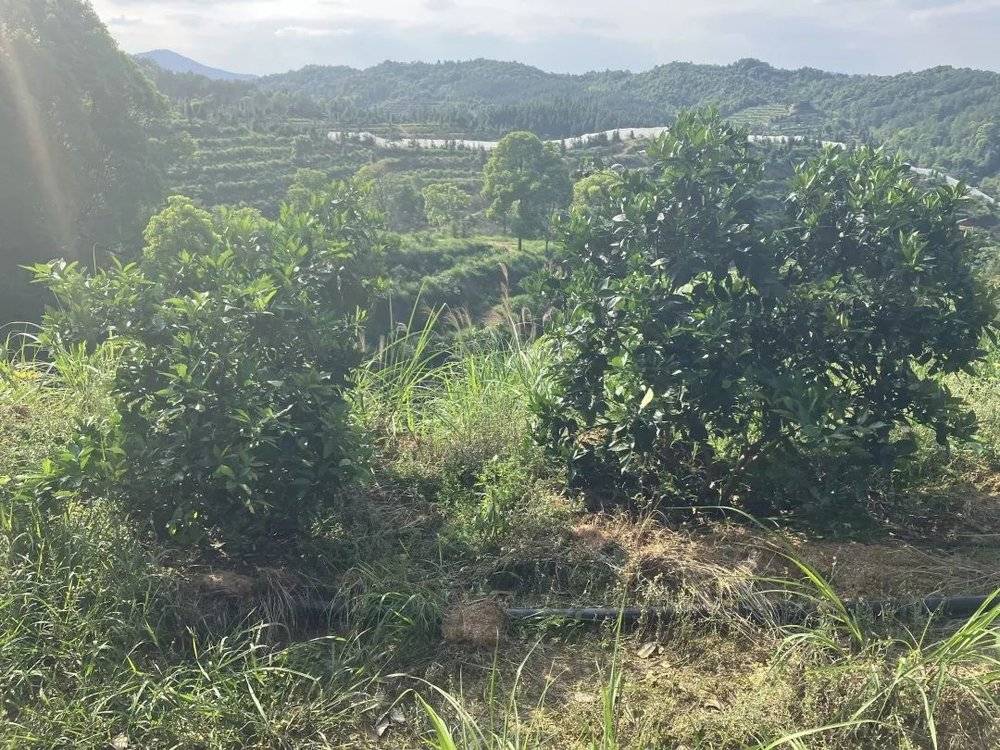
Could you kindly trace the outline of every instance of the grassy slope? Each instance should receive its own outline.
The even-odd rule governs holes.
[[[109,413],[103,390],[108,359],[62,356],[53,371],[23,361],[0,371],[2,537],[0,541],[0,690],[7,721],[0,721],[0,746],[151,747],[416,747],[435,727],[413,690],[437,708],[458,747],[756,747],[805,729],[848,723],[804,738],[807,747],[924,747],[934,735],[944,747],[986,747],[998,742],[991,672],[1000,653],[991,610],[956,637],[912,623],[912,632],[838,617],[835,598],[817,580],[803,592],[826,601],[826,615],[803,630],[747,625],[726,606],[778,577],[792,588],[809,577],[777,552],[790,548],[848,594],[990,591],[997,586],[994,545],[970,534],[997,532],[998,381],[995,358],[980,377],[959,382],[983,417],[985,452],[958,451],[946,460],[926,448],[918,471],[889,480],[878,497],[909,497],[903,508],[927,525],[877,517],[860,536],[817,538],[787,527],[774,531],[689,515],[665,525],[655,515],[585,514],[531,440],[527,403],[543,353],[536,347],[478,340],[442,365],[424,337],[412,336],[388,348],[361,374],[354,394],[357,420],[376,440],[373,480],[354,491],[354,503],[317,548],[330,553],[321,567],[207,575],[153,549],[98,504],[50,518],[15,501],[16,477],[68,438],[72,420]],[[497,649],[488,635],[498,624],[488,607],[468,605],[486,596],[520,603],[715,602],[721,605],[713,622],[680,622],[619,635],[551,622],[505,629]],[[280,598],[307,574],[340,591],[348,620],[332,629],[320,619],[294,621]],[[479,645],[440,640],[441,617],[452,635],[464,633]],[[381,740],[372,732],[399,698]],[[276,620],[293,629],[254,627]],[[434,746],[449,747],[444,728]]]

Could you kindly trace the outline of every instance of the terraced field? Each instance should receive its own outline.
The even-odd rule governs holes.
[[[390,144],[384,147],[357,139],[331,141],[323,124],[315,121],[293,123],[260,131],[248,128],[193,122],[181,126],[193,139],[193,152],[189,158],[179,160],[170,172],[171,192],[190,196],[205,206],[228,205],[249,205],[266,211],[276,206],[287,190],[298,170],[304,168],[320,170],[334,180],[350,177],[363,167],[371,164],[370,177],[387,176],[409,180],[417,192],[426,184],[446,181],[455,183],[472,195],[477,195],[481,186],[481,172],[488,155],[485,151],[454,147],[454,140],[446,147],[414,150],[401,145]],[[574,169],[585,163],[622,162],[634,164],[641,160],[641,146],[637,143],[590,143],[571,150],[567,154]],[[377,128],[388,135],[399,135],[399,128]]]
[[[193,153],[175,166],[170,175],[172,191],[190,196],[206,206],[241,204],[267,210],[279,204],[299,168],[319,169],[331,179],[349,178],[366,165],[374,165],[369,176],[406,181],[414,194],[431,182],[453,182],[473,196],[478,196],[482,168],[495,141],[467,140],[462,133],[440,133],[429,123],[379,124],[363,131],[332,131],[320,120],[293,119],[256,130],[246,126],[221,125],[202,121],[183,122],[179,127],[193,139]],[[664,129],[660,128],[629,128],[585,134],[559,141],[573,170],[616,163],[634,167],[643,163],[643,141]],[[749,107],[731,115],[729,119],[750,131],[755,142],[791,148],[789,141],[806,139],[817,130],[824,116],[806,104],[773,104]],[[975,189],[973,194],[990,203],[992,199]],[[854,137],[847,132],[838,136],[847,142]]]
[[[284,195],[298,168],[320,169],[332,178],[347,178],[372,159],[371,150],[360,144],[345,144],[339,148],[331,148],[322,131],[313,124],[292,124],[282,128],[265,131],[253,131],[246,127],[216,126],[205,124],[193,124],[185,128],[193,139],[194,151],[190,158],[183,160],[172,168],[170,175],[172,192],[188,195],[206,206],[226,204],[242,204],[264,209],[274,206],[276,196]]]

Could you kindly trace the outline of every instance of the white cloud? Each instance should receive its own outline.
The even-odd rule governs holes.
[[[106,19],[106,23],[110,28],[119,27],[132,26],[143,23],[142,19],[134,16],[123,16],[117,16]]]
[[[298,26],[292,25],[279,28],[274,31],[275,36],[281,38],[290,38],[311,39],[335,36],[342,36],[351,34],[354,30],[347,28],[332,28],[320,27]]]
[[[112,24],[112,31],[128,51],[167,46],[213,65],[260,74],[311,63],[366,65],[385,59],[450,59],[486,56],[520,60],[552,69],[571,70],[611,67],[641,68],[677,59],[704,62],[729,62],[742,57],[757,57],[784,67],[808,66],[849,71],[888,72],[946,64],[1000,69],[1000,0],[650,0],[345,0],[92,0],[104,19],[129,18],[129,23]]]
[[[920,22],[929,22],[948,17],[963,16],[993,11],[1000,17],[1000,0],[959,0],[951,2],[945,2],[938,4],[931,4],[911,12],[910,17],[914,20]]]

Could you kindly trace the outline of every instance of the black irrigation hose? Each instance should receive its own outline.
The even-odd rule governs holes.
[[[633,624],[637,622],[686,618],[707,618],[716,613],[708,608],[690,608],[670,606],[649,607],[628,607],[532,608],[516,607],[507,609],[506,614],[512,620],[518,621],[555,618],[589,623],[622,620],[623,624]],[[973,596],[929,597],[919,600],[856,600],[844,602],[847,609],[855,613],[868,613],[875,617],[898,613],[931,614],[947,619],[966,618],[976,612],[990,597],[983,595]],[[815,612],[815,608],[785,601],[762,607],[739,606],[736,613],[756,621],[775,621],[785,624],[800,622]]]
[[[818,610],[815,605],[785,599],[778,601],[765,601],[758,605],[743,604],[724,610],[696,606],[690,607],[668,605],[624,608],[603,606],[594,607],[558,608],[511,607],[503,610],[510,621],[523,621],[555,619],[587,623],[615,622],[620,616],[623,625],[634,625],[638,623],[684,619],[710,619],[724,612],[737,615],[755,623],[795,624],[803,622]],[[981,595],[961,596],[934,596],[916,600],[849,600],[844,603],[848,611],[873,617],[909,617],[933,615],[946,620],[970,617],[993,596]],[[344,615],[344,602],[302,597],[293,601],[298,610],[318,615],[333,616]],[[995,603],[1000,606],[1000,597]]]

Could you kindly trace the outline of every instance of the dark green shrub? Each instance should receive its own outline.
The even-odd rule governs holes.
[[[970,435],[975,423],[938,377],[971,366],[982,355],[978,345],[996,310],[971,273],[971,240],[956,224],[961,191],[946,187],[924,192],[912,183],[902,162],[870,149],[845,152],[830,149],[797,172],[783,230],[763,229],[754,193],[762,169],[751,157],[745,133],[726,124],[716,114],[682,114],[673,130],[652,145],[653,170],[625,173],[596,208],[576,211],[566,225],[562,275],[549,290],[560,313],[550,333],[554,355],[550,371],[553,387],[536,405],[544,440],[566,459],[579,480],[591,483],[604,479],[621,488],[733,499],[761,462],[816,451],[855,451],[870,457],[886,454],[892,427],[907,424],[932,425],[940,441]]]
[[[91,274],[74,264],[53,263],[35,268],[38,279],[54,291],[61,306],[46,315],[46,337],[55,343],[114,341],[121,350],[113,389],[120,419],[117,434],[108,439],[119,459],[104,462],[119,480],[108,484],[115,499],[136,519],[151,520],[155,530],[179,542],[210,541],[245,552],[287,539],[302,529],[351,474],[357,453],[346,423],[342,388],[360,356],[359,330],[368,296],[368,282],[383,244],[380,230],[361,208],[358,195],[348,186],[337,186],[299,202],[301,211],[284,206],[277,221],[269,221],[253,210],[224,210],[212,216],[179,196],[148,224],[144,254],[138,261]],[[61,463],[68,474],[109,453],[107,444],[97,451],[93,442],[87,460]],[[58,469],[48,485],[66,484]]]

